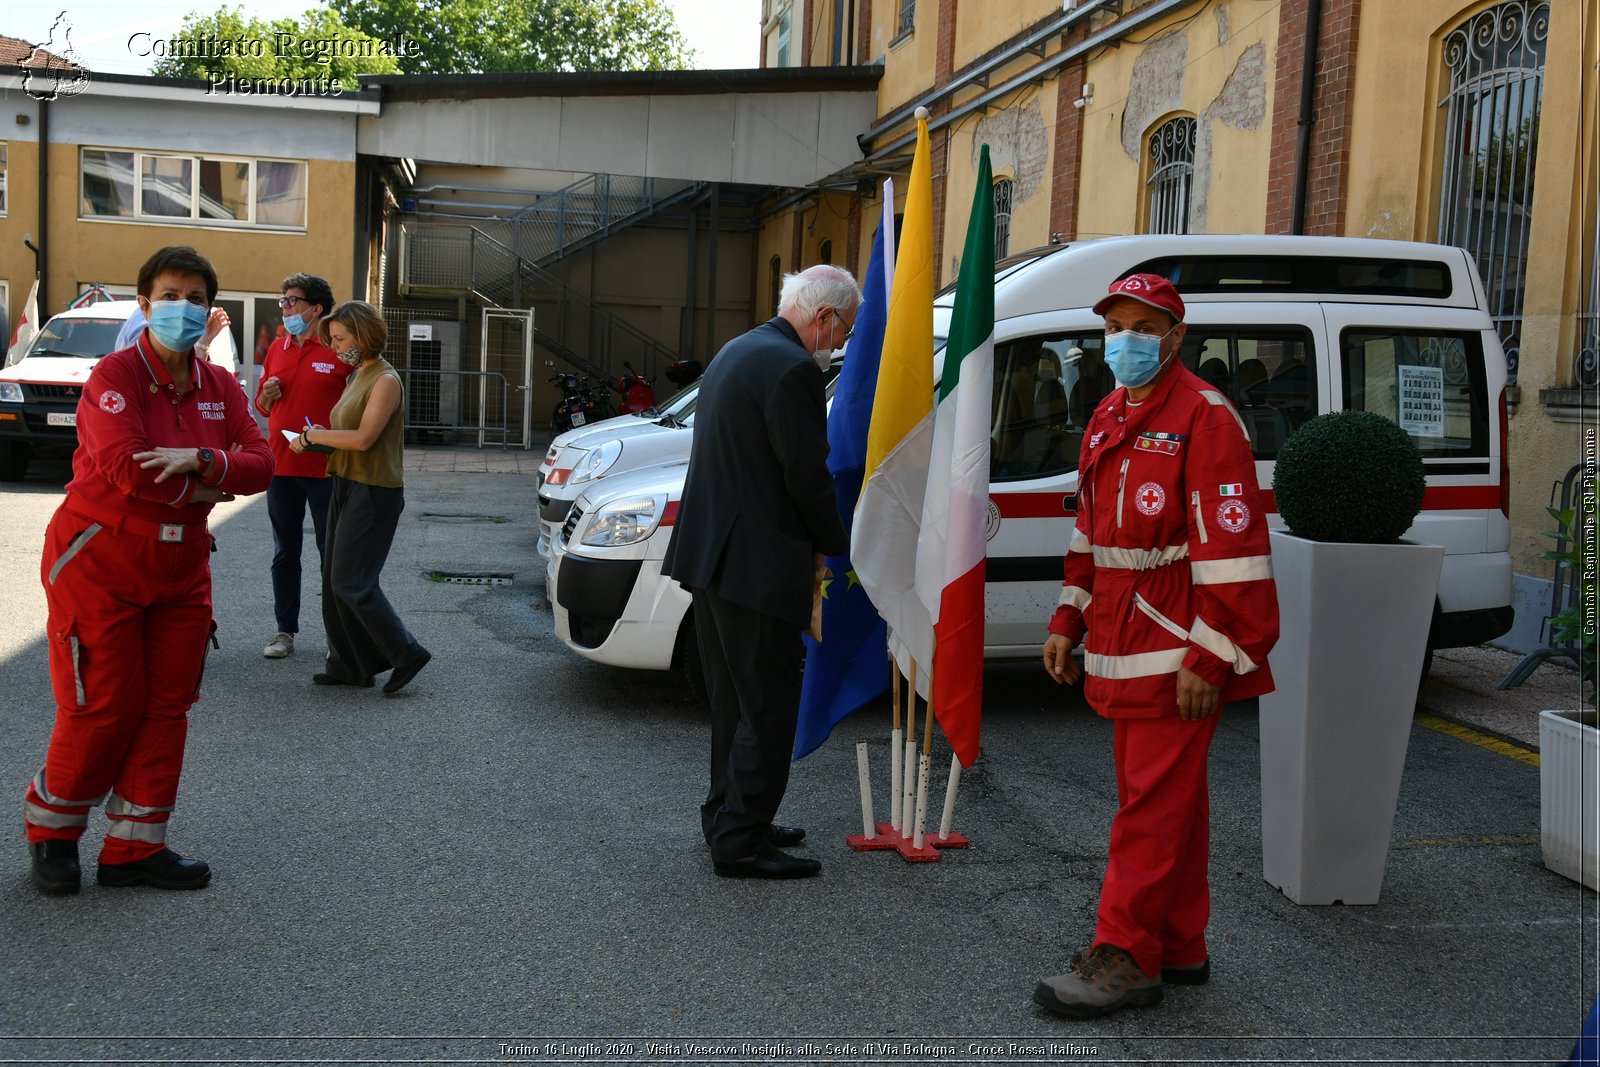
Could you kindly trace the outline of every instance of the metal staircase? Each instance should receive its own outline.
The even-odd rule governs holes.
[[[510,217],[481,225],[482,232],[516,253],[523,260],[544,268],[609,236],[678,203],[691,199],[705,186],[700,182],[595,174],[535,200]]]

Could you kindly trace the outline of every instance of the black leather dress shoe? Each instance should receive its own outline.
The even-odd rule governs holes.
[[[52,839],[30,844],[33,880],[42,893],[53,895],[73,894],[80,890],[81,874],[77,841]]]
[[[821,868],[819,861],[791,856],[770,845],[763,845],[755,854],[732,861],[716,861],[713,867],[719,876],[745,878],[788,879],[811,877],[819,873]]]
[[[800,844],[806,838],[806,831],[799,827],[775,825],[768,826],[767,840],[770,844],[780,847],[792,847]]]
[[[371,688],[374,684],[374,679],[370,676],[360,682],[354,682],[326,673],[319,672],[313,675],[312,680],[314,684],[322,686],[358,686],[362,688]]]
[[[203,888],[209,883],[211,875],[209,867],[203,860],[186,859],[168,848],[142,860],[119,864],[99,863],[96,880],[103,886],[120,887],[147,885],[163,889],[187,890]]]
[[[383,692],[388,695],[397,692],[407,684],[431,659],[431,654],[425,649],[419,649],[419,655],[410,661],[395,668],[383,686]]]

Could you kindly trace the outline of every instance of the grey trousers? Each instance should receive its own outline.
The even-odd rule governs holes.
[[[355,685],[416,658],[422,650],[381,590],[379,581],[404,505],[404,489],[374,486],[331,475],[332,489],[326,522],[322,611],[328,646],[326,673]]]

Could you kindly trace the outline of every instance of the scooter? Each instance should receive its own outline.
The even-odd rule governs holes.
[[[636,414],[645,412],[653,408],[655,400],[654,391],[649,381],[635,371],[626,360],[622,364],[628,373],[618,378],[616,388],[622,395],[622,400],[619,406],[619,414]]]

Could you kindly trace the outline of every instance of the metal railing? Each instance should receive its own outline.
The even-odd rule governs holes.
[[[484,224],[478,228],[529,263],[546,266],[697,192],[703,182],[596,174],[540,198],[518,211],[510,219]]]
[[[511,434],[508,404],[510,384],[505,375],[497,372],[450,370],[396,367],[406,386],[407,413],[406,432],[408,436],[428,432],[458,432],[478,435],[480,447],[486,443],[488,436],[498,433],[500,449],[507,450]],[[498,379],[500,384],[498,391],[500,414],[498,426],[487,422],[479,409],[479,421],[475,423],[446,423],[440,420],[442,386],[445,375],[459,378]],[[461,414],[466,417],[468,407],[478,410],[477,391],[459,390]],[[437,413],[433,420],[424,416],[430,411]],[[412,385],[415,378],[423,378]]]
[[[483,230],[463,224],[450,225],[402,223],[401,281],[407,286],[469,293],[486,306],[535,310],[535,340],[549,354],[596,378],[614,379],[622,374],[624,361],[653,382],[660,378],[676,352],[579,292]]]

